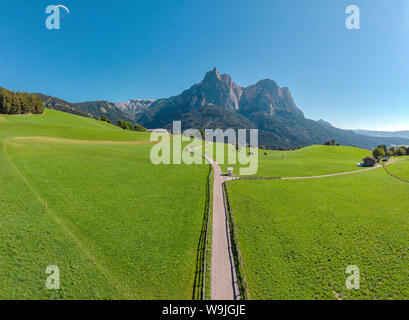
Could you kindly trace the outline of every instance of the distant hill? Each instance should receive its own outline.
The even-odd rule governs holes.
[[[120,108],[119,109],[132,117],[133,117],[139,113],[141,113],[148,109],[155,101],[156,100],[148,99],[134,99],[126,102],[115,103],[116,107]]]
[[[358,129],[353,131],[356,133],[368,136],[376,137],[380,137],[399,138],[404,138],[409,139],[409,131],[375,131]]]
[[[50,109],[57,110],[77,115],[99,119],[104,115],[109,119],[115,124],[120,120],[132,121],[132,117],[126,113],[122,111],[113,103],[105,101],[97,101],[89,102],[73,103],[51,96],[46,95],[38,93],[35,94],[45,103],[45,107]]]
[[[64,100],[54,97],[46,95],[40,93],[36,93],[44,103],[46,108],[60,111],[86,117],[92,117],[92,114],[83,111],[78,108],[73,104]]]
[[[107,101],[92,101],[89,102],[74,103],[74,106],[78,109],[91,115],[95,118],[100,119],[104,115],[115,124],[116,124],[118,120],[133,121],[132,117],[128,114],[119,109],[115,104]]]
[[[212,128],[226,129],[230,128],[234,129],[251,128],[257,128],[253,123],[243,116],[230,112],[219,106],[212,104],[206,103],[199,108],[192,109],[190,104],[187,103],[183,104],[167,104],[152,114],[145,111],[137,121],[138,122],[149,128],[157,128],[172,129],[173,122],[168,119],[180,120],[182,123],[182,131],[191,128],[203,129]]]

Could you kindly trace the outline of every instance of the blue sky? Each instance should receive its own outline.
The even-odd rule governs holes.
[[[230,74],[235,82],[244,87],[264,78],[274,79],[280,86],[289,87],[299,108],[309,117],[316,120],[322,118],[341,128],[359,128],[383,130],[409,130],[409,2],[405,0],[221,0],[119,0],[115,1],[61,0],[57,2],[38,0],[2,0],[0,14],[0,85],[12,90],[22,90],[53,95],[73,102],[91,100],[125,101],[131,98],[157,98],[175,95],[202,79],[205,72],[216,66],[221,72]],[[51,4],[64,4],[72,11],[64,20],[60,30],[46,30],[45,25],[45,8]],[[361,30],[350,31],[345,28],[345,8],[351,4],[359,5],[361,12]]]

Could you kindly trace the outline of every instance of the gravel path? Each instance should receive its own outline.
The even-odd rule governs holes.
[[[212,236],[211,290],[211,300],[236,300],[240,299],[237,283],[237,278],[231,244],[230,230],[228,221],[227,210],[224,199],[223,184],[226,180],[226,176],[222,176],[222,172],[220,166],[213,160],[206,156],[206,159],[212,164],[214,172],[213,197],[213,213]]]
[[[239,300],[240,296],[237,283],[237,278],[231,244],[230,230],[229,226],[227,210],[224,199],[223,184],[226,181],[231,179],[222,175],[222,171],[218,163],[209,157],[194,150],[203,148],[203,146],[197,146],[188,151],[198,154],[205,158],[208,163],[212,165],[214,174],[213,191],[213,209],[212,232],[212,245],[211,268],[211,284],[210,295],[212,300]]]
[[[280,178],[284,180],[303,179],[309,179],[322,178],[336,176],[351,174],[367,171],[372,170],[379,168],[380,168],[383,166],[378,164],[378,165],[364,169],[346,172],[332,174],[324,175],[313,176],[303,177],[292,177]]]
[[[323,178],[335,176],[346,175],[358,173],[376,169],[388,166],[392,164],[397,161],[392,161],[384,165],[377,164],[376,166],[371,167],[364,169],[346,172],[337,173],[324,175],[311,176],[299,177],[229,177],[225,180],[227,181],[236,180],[261,180],[265,179],[267,180],[271,179],[290,180],[311,179]]]

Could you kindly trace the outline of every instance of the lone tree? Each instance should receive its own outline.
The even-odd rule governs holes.
[[[383,144],[384,145],[380,145],[376,148],[382,148],[384,150],[385,154],[386,155],[388,151],[387,146]]]
[[[386,154],[383,148],[377,147],[379,148],[377,148],[373,150],[373,154],[374,158],[378,159],[378,160],[386,156]]]
[[[327,141],[324,143],[324,145],[329,146],[340,146],[339,142],[338,144],[337,142],[334,138],[333,140]]]
[[[108,119],[107,118],[104,114],[102,117],[101,115],[101,121],[107,122]]]

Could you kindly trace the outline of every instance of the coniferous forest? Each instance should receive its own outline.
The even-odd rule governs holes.
[[[4,88],[0,88],[0,114],[40,114],[44,113],[44,104],[38,96],[34,94],[30,94],[26,92],[15,92],[8,90]]]

